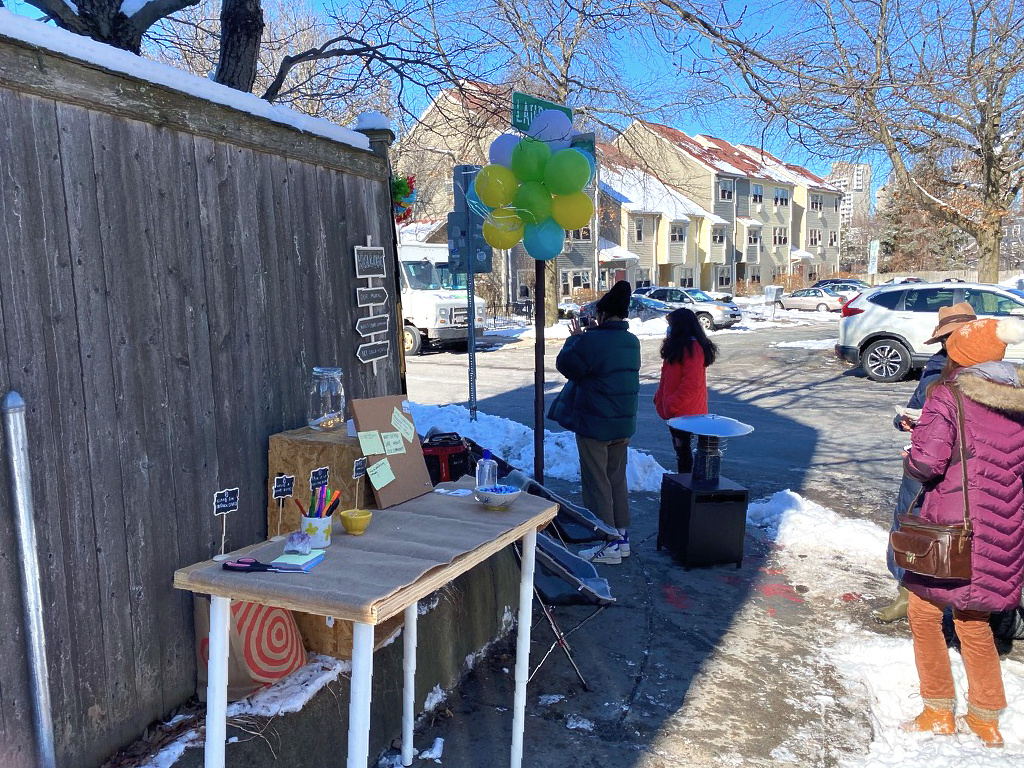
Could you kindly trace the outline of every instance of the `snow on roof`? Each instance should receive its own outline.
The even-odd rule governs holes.
[[[689,221],[691,217],[704,217],[718,224],[725,224],[725,220],[704,209],[674,188],[620,156],[611,152],[603,151],[599,177],[601,190],[628,211],[662,214],[672,221]]]
[[[598,244],[598,255],[599,261],[603,263],[611,261],[625,260],[638,261],[640,257],[624,247],[600,236]]]
[[[323,119],[311,117],[282,106],[272,104],[252,94],[242,92],[190,74],[172,67],[142,58],[131,53],[5,10],[0,7],[0,37],[16,40],[67,56],[110,71],[123,74],[260,117],[309,133],[365,150],[369,150],[369,142],[366,136]]]
[[[750,228],[758,228],[763,227],[763,223],[749,218],[743,217],[737,217],[736,222]]]
[[[748,145],[739,145],[739,149],[761,163],[766,169],[770,169],[781,179],[797,185],[837,193],[841,192],[835,185],[818,176],[809,170],[801,166],[785,162],[773,156],[765,150]]]
[[[446,225],[447,219],[438,219],[436,220],[428,220],[412,221],[398,225],[399,244],[425,243],[429,237],[438,231],[441,227]]]
[[[741,152],[731,156],[715,143],[710,141],[701,142],[676,129],[664,125],[640,121],[641,125],[675,146],[709,169],[717,172],[735,176],[742,176],[756,175],[757,166]]]
[[[802,260],[811,261],[820,261],[820,259],[815,255],[803,249],[793,249],[791,252],[791,261],[798,261]]]

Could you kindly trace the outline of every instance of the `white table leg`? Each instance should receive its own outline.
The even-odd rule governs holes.
[[[206,727],[205,768],[225,768],[226,716],[228,676],[230,612],[231,598],[211,596],[210,619]]]
[[[522,763],[525,720],[526,689],[529,676],[529,661],[536,540],[537,535],[536,530],[531,530],[522,538],[522,554],[516,656],[515,675],[515,691],[513,713],[513,725],[511,755],[511,768],[521,768]]]
[[[404,646],[403,666],[404,674],[403,701],[402,737],[402,766],[411,766],[413,758],[413,736],[415,712],[415,681],[417,636],[418,602],[406,607],[404,614],[404,626],[403,630]]]
[[[369,624],[354,622],[353,627],[352,665],[350,694],[348,746],[347,768],[367,768],[369,744],[373,660],[374,628]]]

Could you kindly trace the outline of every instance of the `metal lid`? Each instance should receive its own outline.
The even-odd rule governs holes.
[[[748,434],[755,430],[752,426],[728,417],[712,414],[676,417],[667,420],[667,424],[673,428],[699,435],[727,438],[736,437]]]

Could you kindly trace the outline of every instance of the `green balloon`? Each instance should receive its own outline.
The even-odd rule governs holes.
[[[552,194],[566,195],[581,191],[589,180],[591,172],[590,164],[582,153],[574,149],[570,148],[558,152],[552,156],[545,169],[544,180],[545,185]]]
[[[551,216],[552,196],[540,182],[530,181],[520,184],[512,204],[513,208],[525,224],[537,224]]]
[[[522,182],[532,181],[539,182],[543,181],[545,177],[545,168],[551,156],[550,148],[544,142],[529,138],[524,138],[513,149],[511,159],[511,169],[517,178]]]

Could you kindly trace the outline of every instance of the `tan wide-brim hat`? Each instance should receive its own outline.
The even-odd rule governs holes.
[[[938,308],[938,323],[934,329],[931,337],[924,344],[938,343],[962,326],[978,319],[972,306],[966,302],[961,302],[950,306]]]

